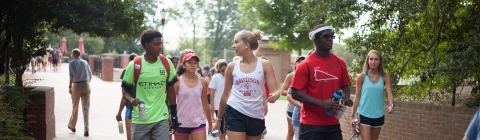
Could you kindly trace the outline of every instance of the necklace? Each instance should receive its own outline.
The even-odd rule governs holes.
[[[369,75],[369,78],[372,80],[369,80],[373,83],[374,83],[378,82],[378,78],[381,76],[377,75]]]

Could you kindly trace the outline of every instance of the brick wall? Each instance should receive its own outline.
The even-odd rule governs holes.
[[[104,58],[102,54],[102,74],[101,79],[104,81],[113,81],[114,69],[114,60],[113,58],[109,56],[104,56]]]
[[[93,74],[94,72],[94,67],[95,69],[94,65],[95,67],[94,63],[95,64],[94,58],[98,56],[95,55],[91,55],[87,58],[89,59],[88,63],[89,62],[90,69]]]
[[[465,131],[474,115],[476,109],[460,107],[442,106],[417,103],[395,101],[396,106],[394,114],[385,114],[385,123],[381,131],[380,140],[396,140],[400,139],[405,140],[457,140],[463,138]],[[346,139],[351,136],[350,127],[349,125],[352,108],[347,107],[344,116],[341,121],[344,139]],[[351,97],[353,101],[355,88],[351,88]],[[387,111],[388,101],[385,101],[385,111]]]
[[[54,87],[34,87],[30,92],[29,98],[30,102],[27,103],[27,116],[32,116],[27,118],[27,122],[32,122],[27,129],[28,132],[32,134],[35,139],[40,140],[50,140],[54,138],[56,134],[55,131],[55,117],[54,112],[55,98]]]
[[[280,71],[280,75],[278,80],[277,78],[277,83],[279,84],[283,83],[284,80],[289,71],[292,70],[291,63],[290,64],[291,58],[290,51],[276,50],[269,45],[268,44],[268,40],[263,40],[258,44],[260,44],[255,54],[258,56],[267,56],[267,54],[278,54],[280,57],[280,65],[281,69],[278,71]],[[274,70],[277,71],[277,69]]]
[[[120,63],[120,68],[122,69],[126,68],[127,64],[128,66],[129,60],[129,55],[125,54],[121,54],[119,55],[118,55]]]

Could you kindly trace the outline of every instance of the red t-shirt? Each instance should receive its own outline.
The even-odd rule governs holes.
[[[265,93],[267,98],[268,98],[270,94],[267,83],[265,81],[265,85],[264,83],[266,93]]]
[[[320,56],[313,54],[307,57],[303,62],[298,65],[291,83],[291,87],[299,90],[303,91],[312,97],[320,100],[324,100],[331,99],[334,93],[344,86],[348,86],[350,82],[348,72],[346,68],[346,64],[344,60],[331,53],[328,58],[321,58]],[[334,117],[334,115],[328,116],[325,112],[324,108],[317,106],[306,104],[302,104],[301,113],[301,117],[300,122],[303,124],[324,126],[329,125],[334,125],[339,124],[339,120]]]

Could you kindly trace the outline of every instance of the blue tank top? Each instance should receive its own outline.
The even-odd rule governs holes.
[[[357,112],[361,115],[370,118],[379,118],[383,116],[384,114],[384,81],[382,77],[380,76],[378,81],[375,83],[371,82],[369,77],[368,76],[368,72],[367,70],[363,83],[361,90],[360,99]]]

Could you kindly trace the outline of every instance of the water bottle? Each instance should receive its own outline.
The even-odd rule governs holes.
[[[332,101],[338,101],[336,102],[340,101],[340,100],[342,96],[342,90],[339,90],[335,92],[332,98]],[[329,116],[331,116],[333,114],[332,110],[325,110],[325,113]]]
[[[211,136],[213,137],[217,137],[217,135],[219,131],[218,130],[214,130],[216,131],[211,132]]]
[[[340,119],[342,118],[340,117],[342,117],[344,112],[344,108],[337,110],[335,116],[335,118]],[[342,101],[340,99],[340,103],[343,107]]]
[[[139,119],[142,120],[146,120],[146,116],[145,105],[143,101],[140,101],[138,109],[139,109]]]
[[[119,133],[122,134],[124,133],[123,126],[123,125],[122,121],[118,121],[118,123]]]

